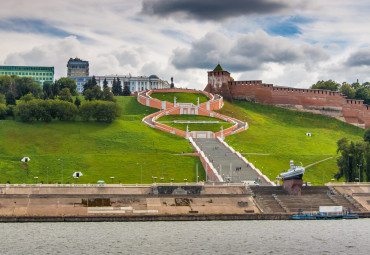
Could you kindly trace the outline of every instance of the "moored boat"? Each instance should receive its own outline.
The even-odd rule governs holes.
[[[320,210],[317,212],[305,213],[300,209],[298,210],[298,214],[293,215],[291,219],[298,220],[322,220],[341,219],[358,219],[359,217],[358,215],[354,214],[351,213],[349,208],[345,211],[343,211],[342,206],[320,206]],[[334,210],[328,210],[328,208],[332,209]]]

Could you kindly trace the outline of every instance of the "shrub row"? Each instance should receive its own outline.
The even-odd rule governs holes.
[[[29,101],[20,101],[15,108],[14,112],[15,116],[19,116],[23,122],[36,121],[43,120],[41,121],[49,122],[53,119],[58,119],[62,121],[68,121],[75,120],[79,114],[83,120],[87,121],[91,119],[95,119],[98,121],[110,122],[120,115],[121,109],[118,103],[102,101],[87,101],[82,103],[79,109],[72,103],[66,101],[56,100],[48,100],[34,99]]]

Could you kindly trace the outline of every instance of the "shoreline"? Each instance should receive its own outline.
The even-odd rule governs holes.
[[[169,215],[133,215],[117,216],[115,215],[111,216],[107,215],[101,216],[0,216],[0,223],[23,223],[40,222],[38,223],[47,222],[121,222],[138,222],[161,221],[233,221],[256,220],[293,220],[292,217],[293,213],[288,213],[284,214],[280,213],[273,213],[269,214],[221,214],[183,215],[179,214]],[[370,218],[370,212],[358,213],[360,219],[366,218]]]

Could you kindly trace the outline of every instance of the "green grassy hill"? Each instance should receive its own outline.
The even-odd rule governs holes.
[[[61,182],[61,172],[63,172],[63,183],[76,181],[72,178],[73,171],[81,171],[84,176],[79,179],[79,183],[95,183],[100,180],[111,183],[110,177],[115,177],[113,182],[132,183],[140,183],[141,167],[138,163],[143,163],[143,183],[152,183],[152,176],[162,177],[162,168],[165,181],[169,182],[172,177],[177,182],[182,182],[185,178],[193,182],[196,178],[196,164],[203,169],[198,157],[175,155],[184,152],[194,152],[186,140],[181,137],[150,128],[141,122],[143,117],[158,110],[141,105],[137,102],[135,97],[118,97],[118,102],[122,105],[123,109],[121,117],[110,124],[93,122],[84,122],[80,121],[70,122],[54,121],[50,123],[37,122],[31,123],[26,123],[10,120],[0,120],[0,182],[5,184],[8,180],[12,183],[32,183],[37,175],[38,181]],[[32,159],[26,166],[20,160],[26,155]],[[199,170],[201,179],[205,179],[203,172]]]
[[[78,183],[95,183],[100,180],[110,183],[110,177],[114,177],[114,183],[140,183],[141,165],[143,169],[143,183],[152,183],[152,175],[159,178],[163,175],[167,182],[172,178],[181,183],[185,178],[194,182],[196,178],[195,168],[198,163],[200,179],[206,179],[199,158],[180,155],[184,152],[194,152],[187,140],[181,137],[150,128],[141,122],[143,117],[158,110],[141,105],[137,102],[135,97],[116,97],[123,108],[121,116],[111,124],[79,121],[71,122],[54,121],[50,123],[37,122],[27,123],[10,120],[0,120],[0,183],[33,183],[36,175],[40,181],[55,183],[61,181],[61,175],[63,171],[63,183],[76,181],[72,178],[73,171],[81,171],[84,176],[79,179]],[[304,166],[336,155],[336,141],[343,137],[347,137],[351,140],[361,140],[364,130],[340,121],[320,115],[298,112],[265,105],[237,101],[233,104],[226,103],[220,113],[248,122],[250,127],[246,131],[227,137],[226,141],[253,163],[272,179],[289,168],[289,161],[301,162]],[[331,180],[337,170],[336,159],[333,158],[306,169],[304,180],[320,185]],[[180,102],[196,102],[197,97],[203,94],[175,93],[158,94],[154,97],[170,101],[175,95]],[[25,166],[20,160],[26,155],[32,160]],[[179,116],[167,117],[161,121],[172,121],[168,118],[180,119]],[[312,137],[306,137],[307,132],[312,133]],[[182,115],[181,119],[188,118]]]
[[[176,97],[176,102],[179,103],[192,103],[197,106],[197,99],[199,96],[199,100],[200,104],[208,101],[209,99],[208,97],[201,93],[187,93],[175,92],[171,92],[169,93],[152,93],[151,96],[153,98],[160,99],[158,100],[174,103],[174,97]]]
[[[159,118],[157,121],[171,127],[181,130],[186,131],[188,125],[188,128],[189,132],[194,131],[207,131],[218,132],[221,130],[221,126],[222,126],[224,130],[234,125],[233,123],[229,123],[223,120],[215,118],[205,116],[189,115],[169,115]],[[220,123],[173,123],[173,121],[217,121]]]
[[[246,158],[257,166],[264,173],[269,177],[274,178],[280,173],[289,169],[289,161],[294,160],[298,165],[301,161],[304,166],[336,155],[336,141],[345,136],[351,140],[361,140],[363,136],[364,130],[354,126],[335,119],[319,115],[288,110],[271,106],[241,101],[235,101],[234,105],[226,102],[225,107],[218,112],[248,122],[250,127],[247,131],[243,132],[227,137],[226,140],[233,148],[243,153]],[[325,182],[329,182],[338,170],[335,158],[329,160],[315,165],[306,169],[304,180],[311,182],[316,185],[321,185]],[[312,133],[311,137],[306,136],[307,132]],[[269,154],[267,155],[257,155],[259,154]]]

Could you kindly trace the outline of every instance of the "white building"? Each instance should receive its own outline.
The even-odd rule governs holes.
[[[104,76],[95,76],[97,82],[100,87],[103,88],[103,83],[106,78],[108,85],[108,87],[112,87],[114,78],[117,80],[118,77],[120,81],[122,88],[127,85],[130,89],[131,93],[137,92],[145,90],[170,88],[170,84],[166,81],[161,80],[157,75],[150,75],[149,77],[145,76],[141,76],[121,75],[108,75]]]

